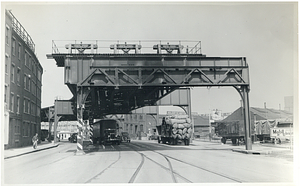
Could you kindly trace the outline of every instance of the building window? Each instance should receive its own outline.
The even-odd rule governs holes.
[[[12,63],[11,70],[11,82],[14,82],[14,77],[15,71],[14,73],[15,69],[15,67]]]
[[[17,84],[20,84],[20,73],[21,69],[19,67],[17,70]]]
[[[41,72],[38,68],[38,73],[37,71],[38,75],[38,80],[41,81]]]
[[[6,56],[5,61],[5,73],[8,74],[8,67],[9,61],[8,61],[9,59],[9,55],[8,54],[4,55]]]
[[[20,98],[21,97],[17,96],[17,106],[16,104],[17,108],[17,111],[15,112],[20,113]]]
[[[15,57],[16,53],[16,41],[13,37],[12,44],[12,53]]]
[[[34,111],[34,104],[35,103],[31,102],[31,114],[34,115],[35,114]]]
[[[37,106],[38,105],[34,104],[34,116],[37,116]]]
[[[28,64],[28,59],[29,57],[27,51],[25,51],[25,61],[24,59],[25,63],[25,66],[29,65]]]
[[[13,112],[14,112],[14,95],[15,94],[11,93],[10,104],[10,111]]]
[[[20,125],[21,121],[19,120],[15,120],[17,121],[15,125],[15,135],[20,135]]]
[[[32,124],[28,123],[28,128],[27,126],[28,131],[27,129],[28,133],[27,136],[31,136],[30,135],[31,130],[30,129],[31,125]]]
[[[33,93],[34,86],[34,82],[32,81],[31,87],[31,91],[30,91],[33,95],[34,91]]]
[[[28,60],[29,64],[28,62],[28,68],[31,69],[31,64],[32,66],[31,62],[32,64],[32,58],[33,57],[29,56],[29,62]]]
[[[4,102],[7,103],[7,90],[8,88],[6,84],[5,87],[4,98]]]
[[[24,89],[28,88],[27,87],[27,76],[28,75],[24,74]]]
[[[26,132],[25,128],[27,128],[25,126],[26,122],[23,122],[23,136],[27,135],[26,134],[25,132]]]
[[[6,31],[5,35],[6,33],[5,40],[6,44],[9,45],[9,27],[10,26],[6,25]]]
[[[32,88],[32,94],[36,96],[36,84],[33,82],[31,86]]]
[[[30,93],[31,88],[30,90],[31,84],[31,80],[29,76],[28,81],[27,85],[28,85],[27,89]]]
[[[19,42],[18,49],[18,58],[20,61],[21,57],[21,52],[22,46]]]
[[[26,113],[30,114],[30,108],[31,104],[30,106],[30,100],[28,100],[27,103],[28,108],[27,109],[28,112]]]
[[[9,63],[5,62],[5,74],[8,74],[8,64]],[[6,57],[6,59],[7,59],[7,58]]]
[[[28,134],[29,128],[28,130],[29,123],[25,121],[23,123],[23,135],[24,137],[28,136]]]
[[[33,74],[35,74],[34,70],[35,62],[36,61],[32,60],[31,69]]]
[[[26,113],[26,107],[27,109],[26,104],[26,99],[24,97],[23,106],[23,112]]]

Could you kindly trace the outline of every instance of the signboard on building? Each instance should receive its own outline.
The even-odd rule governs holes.
[[[209,119],[214,120],[222,120],[223,119],[222,115],[222,111],[217,109],[213,109],[215,110],[212,110],[211,114],[211,118]]]
[[[276,137],[277,138],[284,138],[289,139],[292,135],[293,137],[293,128],[283,127],[281,128],[270,128],[270,137],[272,138]]]

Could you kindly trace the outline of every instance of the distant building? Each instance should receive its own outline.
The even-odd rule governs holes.
[[[250,107],[250,118],[251,122],[257,121],[260,120],[273,120],[277,119],[277,120],[281,119],[284,120],[292,120],[293,118],[293,114],[290,112],[282,110],[271,109],[267,108],[262,108]],[[242,107],[240,107],[229,116],[223,120],[221,121],[239,121],[244,122],[243,110]]]
[[[58,134],[57,136],[61,139],[68,139],[68,137],[70,137],[72,133],[77,133],[77,121],[59,121],[58,123],[57,130]],[[41,122],[41,129],[49,131],[49,122]],[[54,130],[54,124],[52,121],[51,128],[51,133],[53,136]]]
[[[209,121],[209,116],[193,116],[194,130],[194,137],[196,138],[205,137],[209,134],[209,130],[210,124],[209,126],[210,119]]]
[[[123,115],[124,117],[123,127],[123,131],[125,131],[129,133],[132,138],[147,137],[147,135],[154,134],[152,133],[156,132],[156,119],[151,116],[144,113],[134,113],[132,114],[127,114]]]
[[[285,97],[284,98],[284,106],[285,104],[284,109],[284,110],[289,112],[293,113],[293,96],[287,96]]]
[[[279,110],[266,108],[262,108],[250,107],[249,112],[250,122],[251,134],[255,134],[260,140],[262,140],[266,137],[270,136],[270,128],[274,127],[279,126],[279,123],[289,123],[293,124],[293,114],[290,112],[283,110]],[[236,110],[229,116],[223,120],[215,122],[214,126],[221,126],[224,124],[228,124],[227,132],[234,134],[235,129],[234,125],[228,125],[234,122],[238,122],[241,126],[240,131],[244,131],[244,117],[243,108],[241,107]]]
[[[31,139],[35,133],[40,133],[40,124],[41,120],[40,116],[41,104],[41,95],[42,77],[43,69],[35,54],[35,45],[30,36],[18,20],[14,16],[11,12],[6,10],[5,13],[5,42],[3,43],[4,53],[2,60],[5,61],[5,70],[4,99],[4,144],[5,148],[9,148],[27,146],[32,144]]]

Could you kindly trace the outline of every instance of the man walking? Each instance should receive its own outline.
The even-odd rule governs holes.
[[[38,133],[37,133],[33,136],[32,140],[33,144],[33,148],[36,149],[37,147],[38,137]]]

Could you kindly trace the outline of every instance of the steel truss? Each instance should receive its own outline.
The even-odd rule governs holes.
[[[55,59],[59,67],[64,67],[65,71],[65,83],[70,89],[74,96],[73,98],[77,111],[78,128],[80,132],[77,149],[80,153],[85,146],[84,142],[87,138],[87,124],[83,121],[87,119],[90,123],[95,119],[101,118],[109,114],[126,114],[137,108],[156,105],[157,101],[181,87],[209,86],[232,86],[236,88],[242,97],[244,108],[244,112],[246,133],[247,149],[251,150],[251,143],[249,131],[250,124],[249,113],[249,98],[248,94],[250,89],[249,76],[249,68],[245,57],[207,57],[201,54],[130,54],[126,53],[122,54],[73,54],[69,53],[63,54],[59,54],[55,53],[47,56]],[[190,112],[190,107],[185,108]]]

